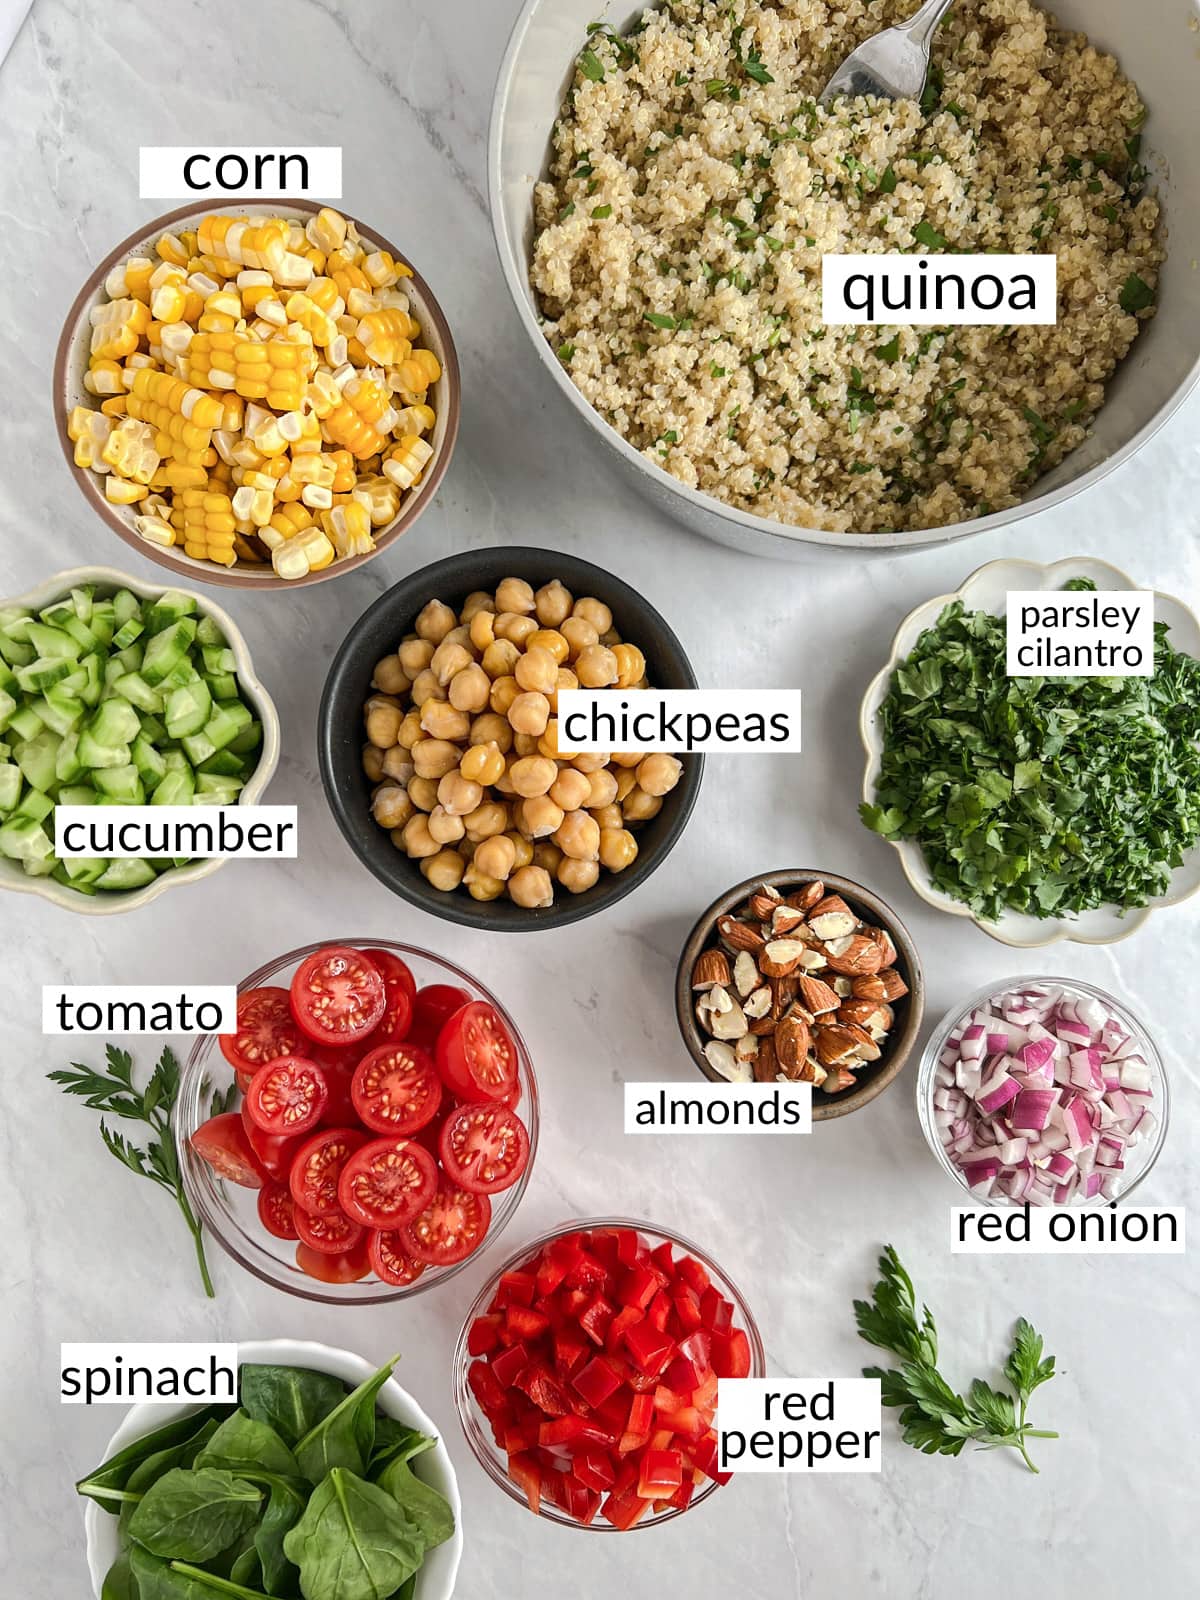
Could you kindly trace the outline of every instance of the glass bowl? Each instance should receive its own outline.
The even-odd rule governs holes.
[[[217,1035],[198,1036],[182,1072],[174,1123],[177,1151],[187,1196],[202,1226],[236,1262],[266,1283],[307,1300],[333,1304],[379,1304],[411,1297],[445,1282],[471,1263],[472,1255],[448,1267],[428,1267],[411,1285],[391,1286],[373,1278],[346,1284],[326,1284],[304,1274],[294,1260],[295,1242],[275,1238],[262,1227],[257,1214],[257,1191],[223,1181],[191,1150],[190,1136],[212,1113],[213,1098],[230,1088],[234,1071],[220,1051]],[[537,1086],[529,1051],[511,1015],[486,988],[462,969],[427,951],[382,938],[333,938],[296,949],[257,969],[238,985],[239,992],[266,985],[287,986],[298,965],[309,955],[331,944],[386,950],[407,962],[419,988],[432,983],[449,983],[465,989],[473,999],[489,1002],[499,1013],[516,1044],[521,1090],[519,1112],[529,1132],[530,1150],[525,1169],[516,1185],[492,1197],[492,1221],[481,1248],[497,1239],[515,1213],[532,1173],[538,1138],[539,1106]]]
[[[1097,999],[1111,1011],[1128,1031],[1150,1068],[1154,1079],[1150,1108],[1158,1122],[1152,1135],[1127,1148],[1129,1155],[1116,1195],[1107,1198],[1100,1193],[1088,1200],[1073,1200],[1066,1203],[1079,1207],[1111,1204],[1113,1199],[1127,1199],[1154,1167],[1163,1145],[1169,1120],[1170,1094],[1166,1067],[1156,1045],[1129,1008],[1106,991],[1078,979],[1043,975],[1022,975],[991,983],[951,1009],[934,1031],[926,1045],[917,1073],[916,1092],[918,1115],[925,1138],[940,1166],[972,1200],[994,1206],[1022,1204],[1006,1194],[985,1195],[971,1188],[942,1145],[933,1102],[939,1057],[952,1030],[970,1013],[999,994],[1036,985],[1050,985],[1075,995]]]
[[[751,1378],[766,1377],[765,1351],[757,1324],[743,1294],[707,1252],[686,1237],[633,1218],[609,1217],[575,1219],[558,1225],[531,1240],[494,1270],[466,1316],[453,1356],[453,1377],[455,1401],[463,1431],[481,1467],[509,1497],[528,1510],[525,1494],[506,1474],[504,1453],[494,1444],[466,1378],[472,1359],[468,1351],[468,1334],[476,1318],[485,1313],[502,1275],[519,1267],[545,1246],[564,1235],[597,1229],[635,1229],[654,1248],[663,1243],[697,1258],[722,1296],[733,1302],[737,1314],[733,1323],[747,1334],[751,1355]],[[630,1530],[622,1530],[598,1519],[587,1525],[577,1520],[543,1499],[539,1514],[551,1522],[589,1532],[630,1532],[661,1524],[695,1508],[720,1486],[711,1478],[697,1492],[686,1508],[672,1508],[636,1522]]]

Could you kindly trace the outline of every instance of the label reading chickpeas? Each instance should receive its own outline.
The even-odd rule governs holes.
[[[562,693],[558,706],[560,744],[574,752],[608,751],[701,753],[752,752],[796,753],[801,750],[801,692],[797,690],[765,690],[746,693],[734,690],[647,690],[633,697],[579,688]]]

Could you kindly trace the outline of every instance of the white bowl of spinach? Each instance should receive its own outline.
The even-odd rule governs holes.
[[[454,1469],[431,1419],[391,1377],[394,1361],[377,1371],[355,1354],[314,1343],[286,1340],[241,1344],[241,1405],[183,1406],[136,1404],[111,1439],[104,1462],[76,1484],[88,1501],[85,1516],[88,1564],[98,1600],[258,1600],[264,1596],[335,1600],[450,1600],[462,1549],[461,1506]]]
[[[971,920],[990,936],[1013,947],[1034,948],[1060,941],[1112,944],[1134,933],[1157,908],[1179,903],[1200,889],[1200,621],[1179,599],[1156,591],[1154,676],[1117,678],[1009,678],[1005,666],[1005,613],[1009,591],[1126,590],[1144,587],[1108,563],[1080,556],[1048,565],[1004,559],[981,567],[953,594],[937,596],[908,614],[894,637],[890,660],[867,689],[859,724],[867,755],[861,814],[865,824],[894,845],[913,891],[933,907]]]

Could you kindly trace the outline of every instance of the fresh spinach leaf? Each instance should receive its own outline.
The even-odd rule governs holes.
[[[263,1569],[257,1549],[252,1545],[239,1555],[230,1568],[229,1579],[232,1583],[254,1589],[263,1589]]]
[[[343,1467],[360,1476],[364,1475],[373,1450],[375,1438],[375,1402],[377,1394],[394,1370],[397,1356],[348,1395],[297,1443],[294,1454],[302,1475],[315,1485],[321,1482],[332,1467]]]
[[[381,1415],[376,1418],[375,1444],[370,1459],[368,1476],[375,1480],[384,1466],[396,1459],[408,1461],[436,1445],[436,1439],[406,1426],[390,1416]]]
[[[310,1491],[307,1483],[292,1481],[263,1473],[254,1480],[268,1490],[269,1500],[255,1536],[255,1547],[260,1560],[264,1589],[272,1596],[286,1596],[296,1594],[298,1577],[295,1567],[285,1554],[283,1541],[303,1515]]]
[[[230,1600],[265,1600],[261,1592],[182,1562],[169,1562],[135,1545],[130,1552],[131,1569],[137,1585],[137,1600],[217,1600],[220,1596]]]
[[[341,1467],[334,1467],[316,1488],[301,1520],[283,1541],[286,1555],[300,1568],[302,1593],[310,1600],[336,1595],[338,1600],[385,1600],[420,1567],[424,1546],[420,1531],[391,1494]]]
[[[109,1570],[103,1582],[100,1600],[139,1600],[138,1589],[132,1571],[129,1551],[123,1551]]]
[[[189,1470],[174,1468],[156,1481],[146,1493],[129,1522],[130,1537],[153,1554],[170,1559],[201,1562],[210,1560],[233,1544],[258,1521],[262,1492],[252,1484],[235,1478],[231,1473],[212,1468]]]
[[[120,1525],[122,1537],[128,1537],[128,1524],[145,1492],[170,1469],[191,1467],[221,1424],[214,1418],[209,1418],[194,1436],[182,1443],[158,1452],[141,1463],[130,1476],[125,1487],[130,1498],[122,1503],[120,1509]]]
[[[161,1453],[196,1438],[210,1420],[222,1420],[233,1408],[223,1405],[211,1405],[176,1419],[144,1435],[94,1469],[76,1484],[77,1494],[97,1500],[111,1514],[116,1514],[127,1495],[129,1481],[135,1469]]]
[[[394,1498],[419,1530],[426,1550],[449,1540],[454,1531],[454,1518],[449,1503],[441,1493],[415,1476],[406,1460],[394,1458],[375,1479],[379,1487]]]
[[[238,1474],[248,1470],[265,1472],[284,1477],[299,1477],[300,1470],[295,1457],[272,1426],[240,1410],[224,1421],[196,1458],[197,1467],[216,1467]]]
[[[346,1397],[346,1386],[332,1375],[307,1369],[270,1365],[243,1364],[240,1371],[241,1408],[251,1417],[272,1427],[291,1449]]]

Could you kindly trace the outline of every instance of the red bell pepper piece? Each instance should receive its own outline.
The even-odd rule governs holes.
[[[576,1439],[588,1425],[583,1417],[574,1414],[555,1418],[539,1425],[537,1442],[541,1447],[552,1449],[563,1446]]]
[[[584,1334],[597,1346],[603,1346],[616,1313],[615,1307],[608,1301],[602,1293],[596,1292],[590,1298],[578,1317],[578,1323]]]
[[[611,1319],[604,1335],[604,1344],[607,1352],[614,1353],[623,1347],[623,1339],[627,1330],[642,1321],[641,1313],[634,1307],[624,1307]]]
[[[716,1406],[718,1389],[718,1381],[716,1375],[710,1371],[703,1380],[692,1392],[691,1403],[698,1409],[711,1415]]]
[[[576,1373],[585,1362],[591,1351],[591,1345],[573,1328],[565,1325],[555,1330],[553,1339],[555,1367],[559,1376],[565,1379]]]
[[[749,1340],[744,1330],[732,1329],[726,1332],[713,1333],[711,1341],[712,1349],[712,1367],[718,1378],[743,1378],[749,1375],[751,1368],[751,1358]]]
[[[647,1310],[646,1317],[653,1327],[661,1331],[666,1330],[673,1307],[670,1298],[664,1290],[659,1289]]]
[[[508,1470],[510,1478],[517,1484],[524,1494],[530,1509],[536,1513],[540,1508],[542,1472],[536,1461],[529,1455],[523,1452],[508,1456]]]
[[[700,1296],[701,1314],[705,1325],[713,1332],[725,1331],[731,1328],[734,1308],[732,1302],[722,1297],[711,1284]]]
[[[676,1288],[672,1294],[671,1299],[682,1333],[686,1334],[701,1328],[703,1324],[699,1297],[693,1289],[685,1285]]]
[[[607,1283],[612,1274],[609,1268],[593,1253],[582,1251],[579,1257],[568,1271],[564,1281],[569,1288],[584,1288],[591,1289]]]
[[[499,1385],[506,1389],[513,1388],[530,1364],[530,1353],[523,1343],[515,1343],[494,1358],[491,1364],[491,1371]]]
[[[679,1487],[671,1497],[669,1503],[671,1507],[683,1510],[687,1509],[693,1496],[696,1486],[694,1481],[690,1478],[682,1481]]]
[[[629,1493],[610,1493],[601,1508],[603,1516],[618,1529],[626,1530],[634,1525],[649,1509],[649,1502]]]
[[[484,1355],[496,1349],[499,1343],[499,1329],[502,1319],[498,1314],[485,1314],[475,1318],[468,1335],[468,1353],[473,1357]]]
[[[676,1278],[689,1287],[699,1296],[710,1284],[709,1274],[702,1264],[694,1258],[686,1255],[680,1257],[675,1268]]]
[[[683,1458],[678,1450],[648,1448],[644,1453],[639,1464],[638,1496],[647,1499],[656,1499],[668,1497],[678,1489],[682,1481],[683,1469]]]
[[[567,1393],[542,1362],[536,1362],[528,1367],[520,1376],[517,1385],[544,1414],[553,1417],[563,1417],[573,1412],[574,1408]]]
[[[550,1322],[546,1314],[533,1308],[515,1303],[509,1305],[505,1314],[505,1326],[509,1332],[522,1341],[533,1341],[549,1330]]]
[[[664,1241],[651,1252],[651,1260],[657,1268],[671,1276],[674,1271],[673,1251],[670,1242]]]
[[[623,1267],[633,1267],[646,1254],[642,1239],[634,1229],[623,1229],[617,1232],[617,1261]]]
[[[474,1397],[486,1416],[491,1420],[501,1413],[505,1405],[505,1400],[502,1388],[491,1369],[485,1361],[480,1359],[472,1362],[468,1370],[468,1383]]]
[[[619,1284],[617,1297],[621,1306],[634,1306],[644,1312],[659,1291],[658,1276],[647,1266],[634,1266],[625,1272]]]
[[[538,1444],[539,1426],[535,1423],[511,1423],[504,1431],[501,1446],[509,1455],[528,1451]]]
[[[587,1450],[579,1453],[574,1457],[573,1472],[577,1479],[586,1486],[595,1490],[605,1490],[611,1486],[615,1478],[615,1470],[608,1455],[599,1450]]]
[[[587,1404],[593,1408],[602,1405],[621,1385],[622,1380],[607,1361],[602,1356],[596,1356],[575,1374],[572,1381],[575,1389]]]
[[[677,1345],[666,1333],[656,1330],[647,1321],[641,1321],[626,1329],[624,1333],[625,1348],[633,1364],[641,1373],[658,1378],[670,1364],[677,1352]]]
[[[496,1298],[504,1306],[531,1306],[537,1289],[537,1283],[532,1272],[505,1272],[496,1288]]]

